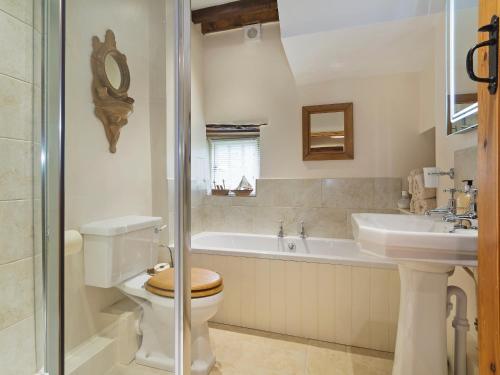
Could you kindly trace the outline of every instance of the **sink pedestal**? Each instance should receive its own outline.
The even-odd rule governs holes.
[[[455,265],[477,266],[477,230],[471,230],[450,232],[450,224],[434,218],[418,215],[365,214],[352,214],[353,233],[361,251],[386,259],[390,259],[398,264],[401,282],[400,310],[393,371],[393,375],[447,375],[447,340],[446,327],[448,275]]]
[[[401,296],[393,375],[447,375],[447,336],[446,329],[447,307],[447,289],[449,273],[453,270],[453,266],[437,264],[404,262],[398,265],[401,283]]]

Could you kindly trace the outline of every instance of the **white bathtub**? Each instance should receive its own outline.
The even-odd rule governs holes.
[[[193,236],[191,245],[193,253],[200,253],[248,257],[276,259],[320,263],[326,263],[343,265],[372,266],[397,269],[394,263],[377,257],[362,253],[353,240],[309,237],[305,239],[293,236],[280,237],[269,235],[260,235],[237,233],[204,232]]]
[[[395,265],[360,252],[353,240],[287,237],[279,239],[275,236],[234,233],[203,232],[192,237],[192,266],[205,267],[219,272],[223,277],[225,290],[224,301],[213,321],[226,324],[361,347],[386,351],[394,351],[399,307],[399,276]],[[296,245],[292,250],[288,248],[289,243]]]

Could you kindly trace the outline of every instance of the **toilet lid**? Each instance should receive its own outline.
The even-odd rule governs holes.
[[[223,281],[221,276],[217,273],[210,270],[199,268],[192,268],[191,273],[191,291],[192,298],[198,298],[211,296],[223,291]],[[174,268],[169,268],[151,277],[146,284],[145,288],[152,293],[158,295],[173,298],[174,296]]]

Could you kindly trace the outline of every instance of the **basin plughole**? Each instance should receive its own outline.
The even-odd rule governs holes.
[[[413,215],[367,214],[352,214],[352,220],[354,236],[361,251],[391,260],[398,264],[401,284],[400,306],[393,375],[447,375],[447,339],[446,330],[448,278],[456,266],[477,266],[477,230],[460,230],[450,234],[454,224],[445,223],[438,218]]]

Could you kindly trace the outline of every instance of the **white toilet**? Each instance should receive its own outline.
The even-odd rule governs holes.
[[[143,311],[139,326],[142,337],[142,342],[136,356],[136,363],[173,372],[174,368],[174,310],[173,287],[173,269],[168,269],[153,276],[147,275],[146,270],[154,267],[158,260],[158,245],[159,235],[155,229],[161,225],[161,217],[128,216],[82,225],[81,232],[84,238],[85,277],[86,285],[104,288],[116,287],[140,305]],[[223,298],[223,290],[222,278],[217,273],[208,270],[192,268],[191,338],[192,342],[192,375],[207,375],[215,362],[215,357],[211,348],[208,327],[208,322],[216,313]]]

